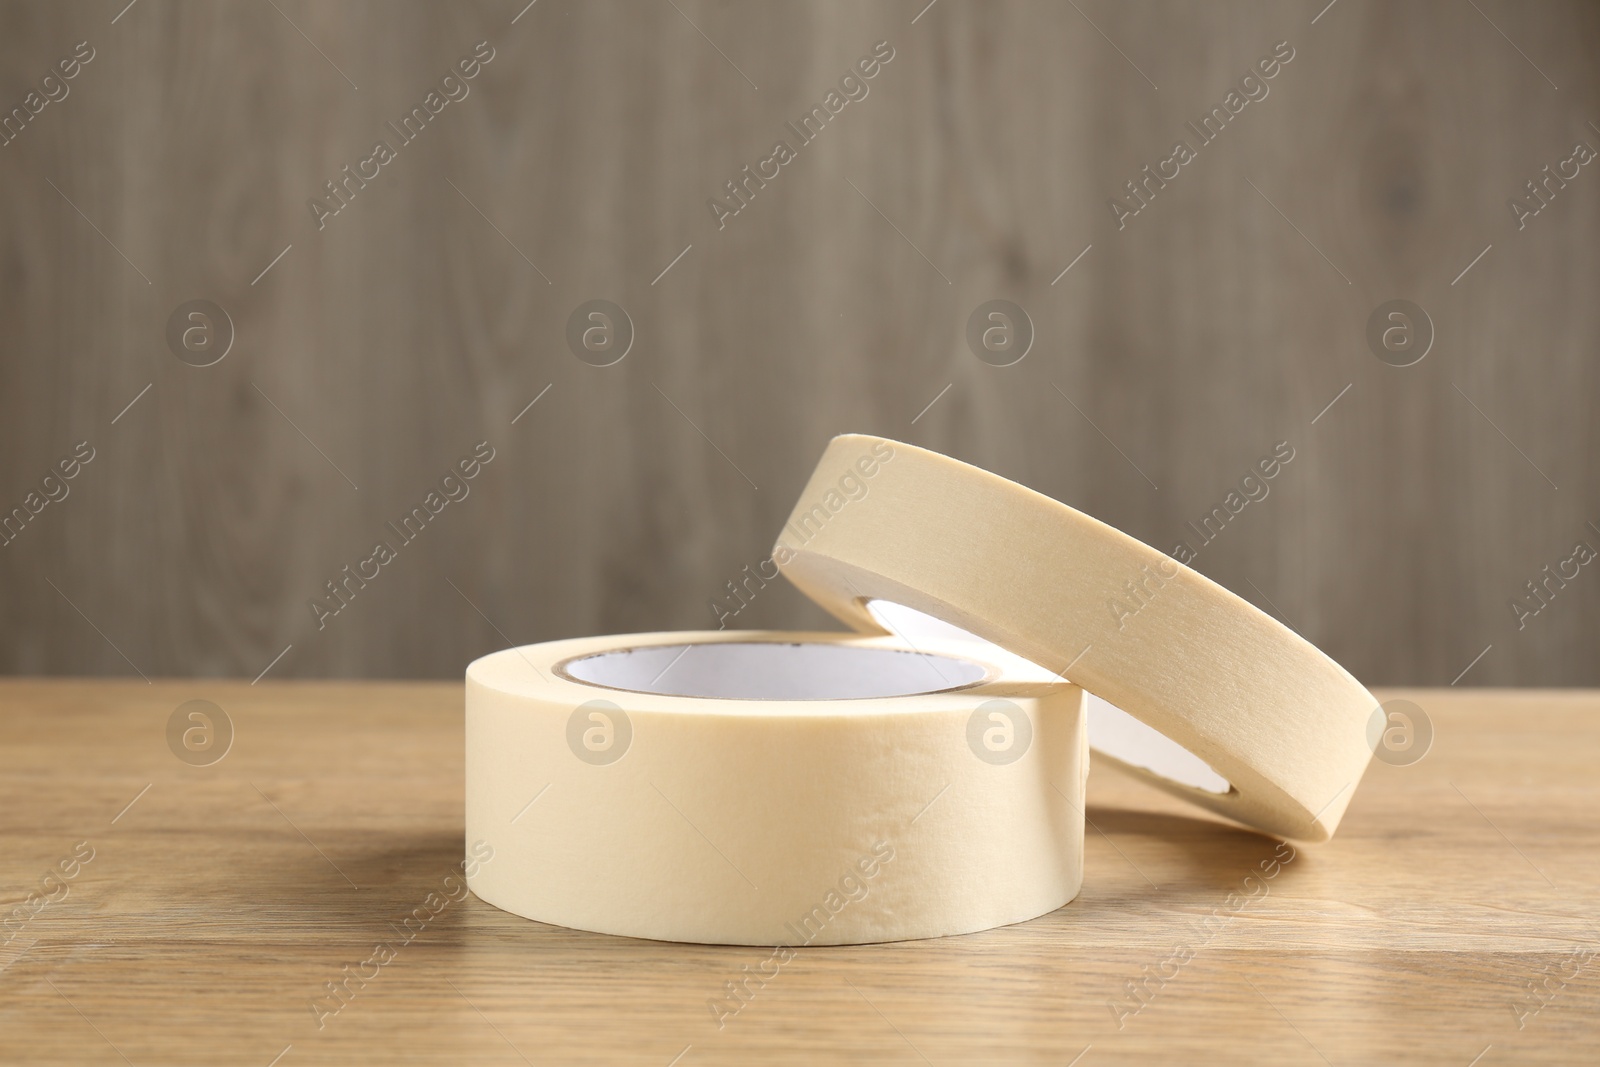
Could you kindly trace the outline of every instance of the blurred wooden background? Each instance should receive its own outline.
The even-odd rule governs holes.
[[[1583,566],[1521,630],[1510,602],[1583,541],[1600,550],[1596,407],[1600,392],[1600,163],[1587,165],[1520,231],[1506,201],[1584,142],[1600,149],[1600,8],[1584,2],[978,3],[967,0],[743,4],[714,0],[463,2],[0,2],[0,109],[16,108],[82,40],[95,56],[0,152],[0,509],[18,507],[79,441],[96,457],[0,550],[0,670],[15,673],[448,677],[496,646],[599,632],[716,626],[709,601],[766,552],[828,435],[873,432],[952,453],[1056,496],[1167,550],[1281,440],[1297,457],[1196,559],[1197,568],[1289,622],[1370,684],[1599,685],[1600,566]],[[1268,88],[1120,231],[1107,204],[1283,40],[1295,51]],[[495,51],[470,86],[320,231],[307,205],[484,40]],[[450,504],[321,630],[308,606],[482,440],[496,451],[461,501]],[[705,202],[758,160],[880,40],[895,58],[721,231]],[[568,315],[592,298],[622,305],[636,330],[627,358],[606,368],[580,362],[565,342]],[[1037,337],[1020,364],[989,366],[966,347],[968,314],[996,297],[1025,307]],[[1421,363],[1397,369],[1368,351],[1367,317],[1394,297],[1422,305],[1437,336]],[[168,351],[167,318],[196,298],[224,307],[237,337],[221,363],[195,368]],[[779,582],[730,621],[739,627],[825,626],[823,614]]]

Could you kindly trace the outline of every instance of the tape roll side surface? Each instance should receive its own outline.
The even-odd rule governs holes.
[[[497,652],[468,666],[466,701],[467,842],[485,841],[494,855],[467,878],[471,889],[490,904],[526,917],[573,928],[659,940],[752,945],[851,944],[965,933],[1032,919],[1070,902],[1082,884],[1083,786],[1088,757],[1083,692],[1048,676],[985,664],[981,682],[946,691],[868,699],[736,700],[622,691],[577,680],[557,668],[567,661],[623,648],[733,643],[816,644],[911,653],[896,640],[852,635],[715,631],[578,639]],[[604,766],[585,762],[567,743],[573,711],[598,699],[623,710],[631,732],[626,753]],[[1005,701],[1026,715],[1032,741],[1015,762],[992,764],[975,755],[967,739],[974,710],[990,701]],[[973,661],[968,647],[922,646],[922,652]]]
[[[946,621],[1042,666],[1066,676],[1193,752],[1233,786],[1224,795],[1188,787],[1122,763],[1125,768],[1168,791],[1264,832],[1309,841],[1327,840],[1337,826],[1371,755],[1365,730],[1377,701],[1339,665],[1272,618],[1192,569],[1104,523],[1004,478],[927,450],[859,434],[833,439],[779,539],[773,558],[788,579],[836,617],[863,633],[885,632],[865,606],[874,599],[894,602]],[[1159,593],[1119,630],[1106,604],[1148,567],[1164,576]],[[874,457],[864,492],[836,509],[815,510],[865,456]]]

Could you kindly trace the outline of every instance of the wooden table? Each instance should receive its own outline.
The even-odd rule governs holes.
[[[835,1062],[1272,1064],[1600,1062],[1600,781],[1600,694],[1556,691],[1389,691],[1423,706],[1437,730],[1432,751],[1413,766],[1372,765],[1334,842],[1301,848],[1267,880],[1245,879],[1287,846],[1216,822],[1106,769],[1091,776],[1085,887],[1075,903],[1031,923],[969,936],[882,946],[806,949],[719,1031],[707,1004],[763,950],[641,942],[541,926],[468,898],[448,905],[320,1027],[311,1003],[382,940],[398,941],[395,924],[439,890],[462,852],[462,686],[449,684],[1,681],[0,893],[14,922],[0,956],[0,1061],[33,1063],[304,1064],[345,1062],[734,1064]],[[191,698],[216,702],[234,723],[232,749],[212,766],[187,766],[168,748],[168,717]]]

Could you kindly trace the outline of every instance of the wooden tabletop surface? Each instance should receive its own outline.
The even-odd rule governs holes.
[[[1436,731],[1431,751],[1411,766],[1372,765],[1333,843],[1295,848],[1223,824],[1105,769],[1090,776],[1085,887],[1075,903],[1033,922],[974,935],[880,946],[805,949],[719,1029],[707,1004],[764,951],[636,941],[553,928],[506,914],[470,896],[449,903],[404,944],[397,924],[443,886],[462,853],[462,686],[449,684],[0,681],[0,942],[0,1062],[283,1065],[396,1062],[723,1064],[824,1062],[1094,1064],[1600,1063],[1600,694],[1568,691],[1385,691],[1422,707]],[[169,719],[188,700],[213,701],[232,721],[232,745],[210,766],[189,766],[168,746]],[[381,940],[397,946],[394,958],[332,1014],[311,1005]]]

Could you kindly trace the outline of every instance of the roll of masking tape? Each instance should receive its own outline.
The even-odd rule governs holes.
[[[1003,650],[1059,673],[1114,707],[1090,705],[1090,745],[1132,773],[1193,802],[1268,833],[1318,842],[1331,837],[1372,754],[1366,731],[1377,702],[1348,672],[1283,625],[1207,578],[1143,543],[1048,497],[978,468],[920,448],[863,435],[844,435],[831,441],[779,539],[772,558],[784,575],[811,598],[860,632],[894,632],[915,646],[930,632],[979,638]],[[914,632],[912,619],[933,623]]]
[[[965,933],[1032,919],[1068,903],[1081,887],[1087,749],[1082,691],[1029,664],[1000,665],[976,654],[968,643],[927,642],[914,651],[894,639],[841,634],[715,631],[583,638],[504,650],[474,661],[466,671],[466,838],[490,856],[467,879],[473,892],[492,905],[542,922],[604,933],[672,941],[773,946],[857,944]]]

